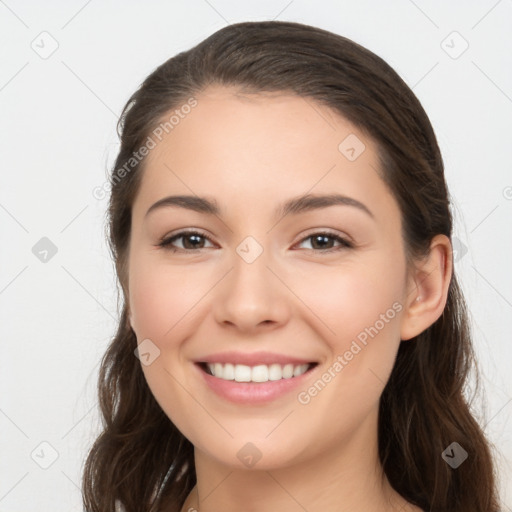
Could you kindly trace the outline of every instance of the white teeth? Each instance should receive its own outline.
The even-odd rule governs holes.
[[[251,380],[251,368],[247,366],[241,365],[237,365],[235,366],[234,375],[234,380],[238,382],[250,382]],[[222,373],[221,371],[218,373],[219,377]],[[222,365],[218,366],[222,367]]]
[[[225,380],[234,380],[237,382],[260,382],[275,381],[283,379],[289,379],[293,377],[297,377],[305,373],[309,369],[309,364],[296,365],[290,364],[282,365],[278,364],[264,365],[259,365],[252,367],[245,365],[234,365],[230,363],[223,364],[221,363],[206,363],[209,369],[211,374],[216,377]]]
[[[269,368],[265,365],[260,365],[252,368],[252,372],[250,369],[251,380],[254,382],[265,382],[269,380]]]
[[[222,364],[219,364],[220,368],[216,374],[218,373],[220,374],[222,370],[224,378],[228,380],[234,380],[235,376],[235,368],[233,364],[229,363],[226,363],[222,369]]]

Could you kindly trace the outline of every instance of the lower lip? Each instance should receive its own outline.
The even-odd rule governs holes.
[[[197,362],[195,365],[203,377],[207,385],[218,395],[232,402],[240,404],[251,404],[266,403],[272,401],[301,386],[304,386],[306,381],[316,369],[318,365],[311,368],[300,376],[287,379],[282,379],[275,381],[269,381],[261,383],[230,381],[215,377],[205,372]]]

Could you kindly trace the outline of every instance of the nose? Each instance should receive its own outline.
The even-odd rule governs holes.
[[[217,323],[248,333],[263,329],[271,329],[285,324],[289,319],[291,308],[291,293],[285,286],[281,277],[272,262],[267,256],[268,252],[264,251],[255,261],[249,262],[235,252],[233,256],[233,262],[231,270],[217,287],[217,293],[214,299],[214,315]]]

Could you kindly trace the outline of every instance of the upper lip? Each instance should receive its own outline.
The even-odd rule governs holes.
[[[282,365],[290,364],[297,365],[312,363],[317,362],[310,359],[305,359],[287,355],[263,351],[248,353],[229,351],[212,354],[202,357],[195,360],[196,363],[230,363],[234,365],[239,364],[250,366],[263,365],[269,365],[275,363]]]

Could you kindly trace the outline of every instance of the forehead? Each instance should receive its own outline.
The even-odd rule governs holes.
[[[328,193],[337,192],[378,205],[396,207],[387,189],[378,174],[379,165],[375,143],[335,111],[310,99],[283,92],[243,94],[236,89],[217,86],[209,88],[196,96],[197,104],[164,134],[146,158],[138,203],[151,204],[168,193],[179,193],[216,196],[223,202],[258,211],[294,196],[309,193]]]

